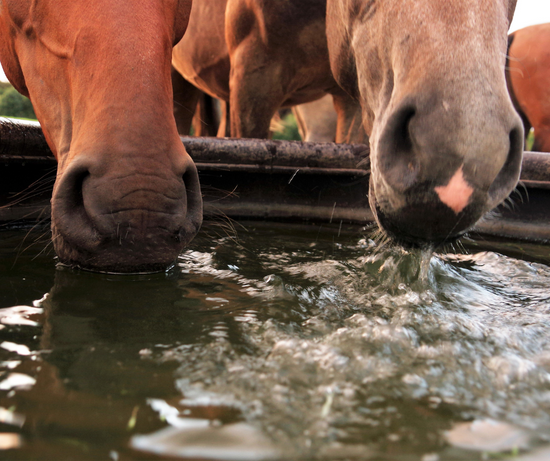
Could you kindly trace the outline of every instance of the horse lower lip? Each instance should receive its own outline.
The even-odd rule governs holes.
[[[381,228],[395,241],[406,246],[419,247],[439,245],[446,243],[450,243],[458,238],[472,226],[478,220],[482,213],[476,204],[470,204],[458,214],[442,203],[435,203],[431,205],[424,203],[408,205],[398,210],[389,212],[382,210],[375,199],[374,207],[376,219]]]
[[[160,223],[144,223],[145,227],[134,227],[143,219],[147,218],[148,212],[134,217],[134,224],[104,225],[98,227],[94,226],[94,219],[88,216],[82,217],[78,212],[59,216],[54,206],[52,225],[55,248],[61,263],[84,270],[109,273],[149,273],[163,271],[172,264],[196,232],[188,233],[196,228],[187,224],[188,218],[177,215],[173,217],[161,215],[165,220]],[[69,218],[73,228],[64,222]]]
[[[177,249],[172,252],[170,257],[165,252],[161,255],[141,255],[134,259],[127,257],[124,260],[124,256],[111,251],[104,254],[97,255],[92,259],[87,259],[86,255],[77,255],[71,259],[63,256],[62,251],[60,251],[60,259],[59,266],[76,270],[106,274],[115,274],[144,275],[165,272],[174,266],[176,260],[182,249]]]

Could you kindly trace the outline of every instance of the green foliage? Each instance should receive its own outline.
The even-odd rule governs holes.
[[[0,115],[2,116],[27,118],[32,119],[37,119],[30,100],[20,94],[10,85],[6,84],[2,84],[0,87]]]
[[[281,129],[278,130],[273,133],[273,139],[284,140],[302,140],[300,135],[295,117],[292,113],[288,113],[280,122]]]
[[[526,141],[525,150],[529,151],[533,149],[532,148],[534,143],[534,131],[531,127],[530,133],[529,131]]]

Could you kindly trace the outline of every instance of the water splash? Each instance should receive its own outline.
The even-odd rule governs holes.
[[[268,451],[275,445],[282,459],[365,459],[420,460],[435,454],[440,460],[473,459],[471,453],[446,450],[446,435],[465,422],[495,420],[520,429],[528,440],[544,441],[550,434],[550,304],[547,293],[550,271],[547,265],[523,261],[492,252],[478,252],[471,255],[409,251],[388,247],[382,249],[356,238],[340,239],[320,233],[291,235],[263,228],[232,240],[199,238],[179,260],[179,273],[165,279],[142,280],[138,284],[97,279],[88,274],[61,274],[32,321],[7,322],[3,331],[10,342],[28,347],[29,355],[17,353],[26,349],[2,348],[4,377],[23,371],[36,380],[31,390],[8,386],[15,394],[0,403],[0,407],[11,408],[14,399],[26,404],[25,392],[44,393],[58,408],[70,408],[57,419],[57,432],[75,434],[70,415],[93,395],[94,412],[108,420],[114,405],[130,417],[138,406],[136,429],[148,408],[158,426],[142,426],[133,446],[152,452],[167,441],[184,440],[162,431],[167,423],[177,430],[200,420],[205,432],[222,440],[226,433],[219,428],[250,430]],[[118,451],[124,450],[128,434],[126,418],[118,436]],[[157,411],[147,402],[163,400],[170,413]],[[53,417],[35,409],[31,419],[38,422]],[[91,430],[84,424],[78,438],[89,442]],[[43,387],[54,382],[55,392]],[[171,450],[187,449],[176,444]]]
[[[430,264],[434,251],[434,247],[428,247],[421,250],[420,274],[419,278],[422,283],[426,284],[428,281]]]

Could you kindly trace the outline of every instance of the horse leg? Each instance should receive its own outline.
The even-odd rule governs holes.
[[[176,122],[178,133],[182,135],[189,135],[198,101],[201,94],[201,91],[181,76],[181,74],[172,67],[171,75],[172,79],[173,96],[174,104],[174,115]]]
[[[368,143],[368,137],[363,126],[361,108],[360,104],[345,93],[333,93],[333,101],[337,116],[336,143]]]
[[[215,98],[205,93],[202,93],[199,98],[198,103],[192,122],[194,136],[216,136],[217,134],[220,123],[220,118],[217,110]]]
[[[229,102],[220,100],[220,121],[217,134],[217,137],[227,137],[231,136],[230,127],[230,122],[229,124],[230,117]]]
[[[284,96],[277,70],[278,66],[266,61],[260,65],[256,62],[252,63],[247,62],[245,49],[239,51],[231,62],[230,91],[230,124],[232,137],[249,138],[269,138],[270,132],[270,123],[273,116],[284,100]]]
[[[297,125],[298,130],[302,140],[304,141],[308,141],[308,137],[309,133],[307,125],[302,115],[301,111],[297,109],[298,107],[299,106],[295,106],[293,107],[292,108],[292,112],[295,118]]]

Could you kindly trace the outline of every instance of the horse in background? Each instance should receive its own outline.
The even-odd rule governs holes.
[[[303,141],[308,142],[335,142],[336,138],[337,124],[337,116],[331,96],[327,95],[322,98],[311,102],[292,107],[292,111],[295,116],[300,134]]]
[[[534,131],[534,142],[532,150],[546,152],[550,152],[550,23],[528,26],[509,34],[508,49],[508,55],[506,71],[507,83],[513,102],[523,121],[526,136],[532,127]]]
[[[359,106],[336,83],[330,71],[325,33],[325,0],[276,2],[261,0],[249,2],[237,0],[204,0],[194,3],[187,33],[179,44],[174,48],[172,64],[186,82],[203,92],[230,104],[223,112],[219,135],[250,138],[269,138],[271,119],[280,109],[316,100],[331,93],[339,118],[336,138],[338,142],[354,140],[359,142],[365,140],[361,125]],[[199,97],[192,89],[187,93],[174,91],[176,105],[183,105]]]

